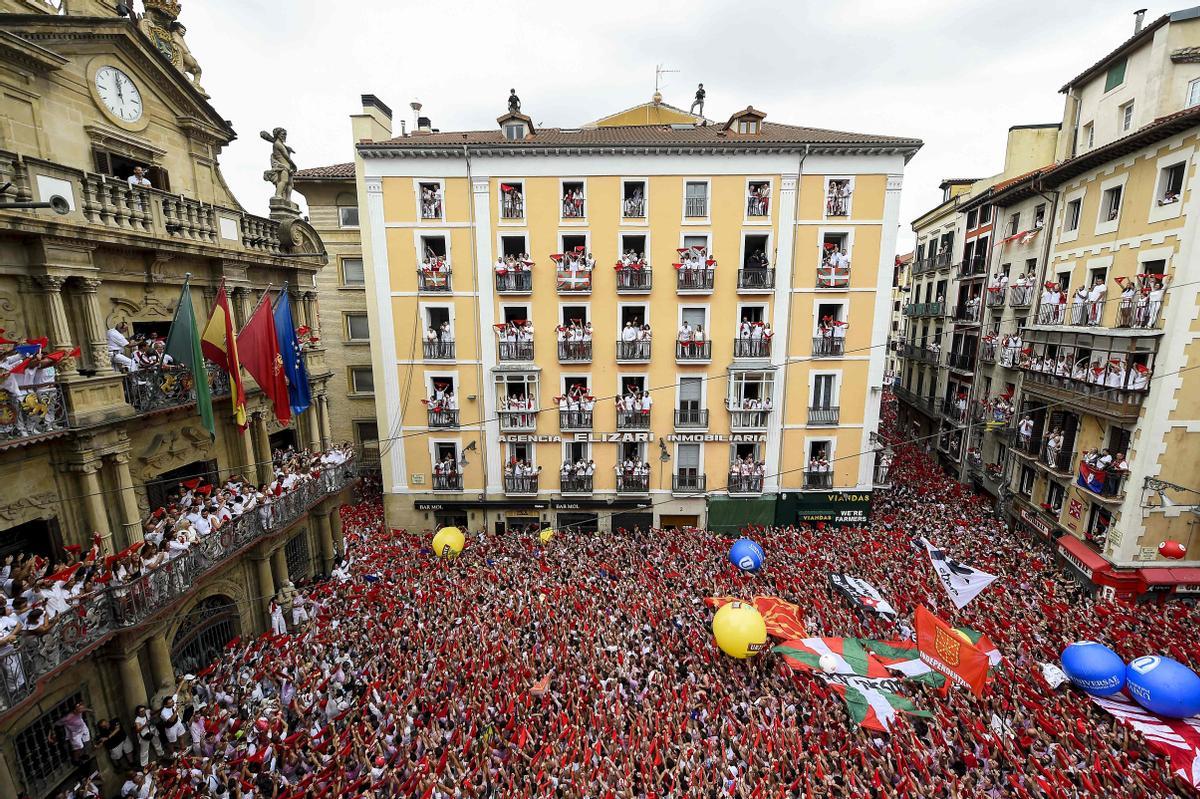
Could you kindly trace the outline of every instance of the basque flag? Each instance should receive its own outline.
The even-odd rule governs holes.
[[[311,405],[311,392],[307,373],[302,357],[301,347],[297,339],[287,290],[282,290],[279,294],[274,310],[274,319],[279,351],[288,385],[289,404],[293,415],[299,415]]]
[[[1105,478],[1105,472],[1090,465],[1085,462],[1081,462],[1079,466],[1079,473],[1077,479],[1078,485],[1095,493],[1103,493]]]

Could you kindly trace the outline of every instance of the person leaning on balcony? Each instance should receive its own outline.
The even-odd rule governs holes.
[[[1105,298],[1107,291],[1107,287],[1103,278],[1097,277],[1094,281],[1092,288],[1088,293],[1088,317],[1087,324],[1094,326],[1099,325],[1102,321]]]
[[[18,655],[16,648],[23,627],[16,615],[14,605],[0,595],[0,675],[2,675],[9,694],[21,691],[27,683],[21,659]]]
[[[106,332],[107,343],[113,365],[123,371],[132,372],[137,370],[137,365],[127,353],[131,346],[130,342],[127,337],[130,328],[128,322],[120,321]]]
[[[143,188],[152,188],[152,183],[147,176],[145,170],[140,166],[135,166],[132,174],[127,179],[128,185]]]

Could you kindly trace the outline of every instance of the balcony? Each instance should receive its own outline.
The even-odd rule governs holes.
[[[556,274],[557,293],[564,295],[575,295],[590,294],[592,289],[592,272],[587,270],[572,270],[557,269]]]
[[[932,365],[938,364],[938,352],[915,344],[905,342],[901,346],[900,351],[901,357],[915,360]]]
[[[994,291],[990,289],[985,293],[986,299],[986,306],[991,309],[1004,307],[1006,299],[1006,292],[998,289]]]
[[[436,271],[428,269],[417,269],[417,285],[419,293],[434,293],[447,294],[452,292],[452,269],[448,269]]]
[[[764,479],[763,475],[752,475],[730,474],[728,478],[727,489],[727,493],[731,495],[757,495],[763,492]]]
[[[69,425],[62,389],[55,382],[42,385],[27,387],[24,396],[18,399],[5,390],[0,388],[0,442],[6,444],[22,439],[30,439],[68,429]]]
[[[618,494],[649,494],[649,476],[645,474],[630,474],[618,473],[616,477],[616,487]]]
[[[935,268],[939,271],[948,270],[951,265],[951,253],[947,251],[935,256],[933,260]]]
[[[1089,474],[1084,475],[1082,464],[1075,484],[1087,491],[1089,495],[1096,497],[1105,502],[1120,502],[1124,497],[1126,480],[1129,472],[1111,469],[1105,470],[1092,469]]]
[[[751,218],[762,218],[769,217],[770,195],[762,195],[751,193],[747,195],[746,217]]]
[[[707,429],[709,413],[707,409],[703,408],[684,408],[674,410],[674,427],[677,429]]]
[[[942,415],[957,425],[966,425],[968,421],[968,404],[964,401],[959,405],[957,400],[952,398],[944,398],[941,405],[941,409]]]
[[[714,290],[715,278],[715,269],[695,269],[683,267],[677,270],[677,292],[684,293],[710,293]]]
[[[902,386],[896,386],[894,391],[898,399],[905,403],[929,416],[935,415],[940,407],[940,403],[933,396],[924,396],[916,393]]]
[[[687,473],[685,474],[674,474],[672,477],[672,492],[677,494],[690,493],[705,493],[706,476],[703,474],[695,474]]]
[[[767,430],[772,411],[766,410],[756,410],[744,409],[728,404],[727,409],[730,416],[730,427],[732,432],[759,432]]]
[[[184,367],[167,366],[146,369],[124,374],[124,381],[126,401],[140,413],[144,413],[187,405],[197,401],[191,371]],[[228,396],[231,390],[228,372],[214,364],[206,362],[205,366],[211,396]]]
[[[564,196],[562,199],[562,219],[582,219],[586,218],[586,199],[578,196]]]
[[[844,352],[845,338],[841,336],[818,336],[813,338],[813,356],[826,358],[831,357],[840,357],[844,356]]]
[[[520,476],[512,475],[504,475],[503,479],[504,485],[504,491],[506,495],[537,495],[539,490],[539,477],[537,474]]]
[[[889,479],[891,462],[887,460],[877,459],[874,469],[873,483],[875,488],[885,488],[890,487]]]
[[[515,186],[506,191],[502,185],[501,193],[500,218],[504,220],[521,220],[525,218],[525,212],[524,199],[522,191],[517,191]]]
[[[617,430],[622,431],[648,431],[650,428],[650,414],[639,410],[627,411],[629,410],[617,410]]]
[[[534,343],[531,339],[523,341],[497,341],[498,357],[499,362],[528,362],[534,360]]]
[[[711,341],[676,341],[675,355],[677,363],[707,363],[711,361]]]
[[[593,494],[594,475],[578,475],[573,474],[560,476],[560,493],[565,494]]]
[[[1074,459],[1073,447],[1074,443],[1073,438],[1067,441],[1061,450],[1054,451],[1042,444],[1037,459],[1038,464],[1059,475],[1071,475],[1073,471],[1072,466]]]
[[[649,293],[652,289],[652,270],[647,266],[643,268],[630,267],[617,269],[615,273],[616,277],[616,289],[618,294],[636,294]]]
[[[985,363],[990,364],[996,364],[997,343],[994,341],[986,341],[982,342],[980,354],[980,360]]]
[[[427,411],[427,426],[430,428],[455,428],[459,427],[459,409],[441,409],[429,408]]]
[[[1033,295],[1033,288],[1030,286],[1020,286],[1010,285],[1008,289],[1008,294],[1007,301],[1009,306],[1013,308],[1028,308],[1031,303]]]
[[[645,196],[631,196],[624,198],[622,206],[622,218],[627,219],[645,219]]]
[[[839,424],[840,410],[840,406],[829,406],[827,407],[810,407],[808,410],[808,424],[812,426],[835,426]]]
[[[565,431],[588,431],[592,429],[593,423],[593,410],[577,410],[559,409],[559,422],[560,430]]]
[[[964,351],[958,352],[950,352],[947,358],[947,365],[951,368],[962,372],[973,373],[976,367],[976,356],[974,352]]]
[[[905,306],[904,311],[904,315],[915,317],[940,317],[944,315],[944,302],[938,302],[916,303],[910,303]]]
[[[807,490],[828,490],[833,488],[833,475],[832,471],[817,470],[811,470],[805,469],[804,474],[803,488]]]
[[[499,428],[501,432],[531,432],[536,430],[538,410],[498,410],[497,414],[499,422]]]
[[[775,286],[775,270],[771,268],[740,268],[738,272],[737,288],[740,293],[773,293]]]
[[[432,475],[432,483],[434,491],[463,491],[463,478],[461,474],[438,474],[436,473]]]
[[[690,197],[686,197],[684,213],[686,218],[707,218],[709,205],[707,196],[701,197],[694,196]]]
[[[532,293],[532,271],[523,271],[496,272],[495,277],[495,285],[497,294],[520,295],[527,295]]]
[[[616,341],[616,360],[619,362],[645,362],[650,360],[651,354],[651,341],[647,340],[637,340],[633,341]]]
[[[1111,387],[1024,367],[1026,388],[1082,412],[1101,415],[1128,422],[1137,422],[1146,390]]]
[[[314,506],[357,480],[354,459],[337,467],[323,470],[318,478],[298,484],[295,489],[272,500],[269,504],[229,520],[218,533],[203,537],[186,552],[126,583],[110,582],[70,611],[55,616],[46,632],[20,636],[11,653],[1,656],[0,673],[20,667],[24,682],[0,678],[0,713],[35,694],[42,680],[67,663],[76,661],[114,636],[149,621],[168,608],[178,607],[183,599],[198,592],[203,579],[229,568],[228,562],[252,544],[286,530]]]
[[[817,271],[815,286],[819,289],[847,289],[850,284],[851,271],[849,266],[836,267],[823,264]]]
[[[969,325],[979,324],[980,314],[980,302],[978,297],[972,300],[961,304],[955,309],[954,320],[960,324]]]
[[[959,275],[960,279],[969,279],[986,276],[986,254],[976,254],[963,260],[959,265]]]
[[[577,363],[590,362],[592,359],[592,341],[588,340],[578,340],[574,341],[558,341],[558,358],[560,362],[572,362]]]
[[[733,358],[749,358],[766,359],[771,357],[771,338],[755,338],[739,337],[734,339]]]
[[[452,340],[448,341],[434,340],[425,340],[423,343],[423,357],[427,360],[453,360],[455,357],[455,342]]]

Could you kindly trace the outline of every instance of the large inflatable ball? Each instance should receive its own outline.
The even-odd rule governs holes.
[[[729,553],[729,560],[741,570],[749,572],[757,572],[763,564],[765,557],[762,547],[752,539],[742,538],[734,542]]]
[[[438,557],[447,558],[457,557],[461,552],[465,543],[465,536],[458,527],[444,527],[436,533],[432,542],[433,550]]]
[[[765,622],[760,612],[749,603],[735,600],[724,605],[716,612],[712,623],[712,627],[715,640],[721,650],[732,657],[742,659],[752,657],[767,647],[767,634]]]
[[[1092,641],[1082,641],[1071,644],[1064,649],[1061,656],[1062,668],[1072,683],[1090,695],[1103,696],[1114,694],[1122,690],[1126,681],[1126,670],[1124,662],[1120,656],[1105,645]]]
[[[555,534],[554,530],[548,528],[540,531],[539,536],[539,540],[543,543],[547,543],[553,538]]]
[[[1179,541],[1171,540],[1162,541],[1158,546],[1158,550],[1160,555],[1165,558],[1177,560],[1182,559],[1186,556],[1186,546]]]
[[[1200,714],[1200,676],[1184,665],[1168,657],[1151,655],[1137,658],[1128,665],[1126,678],[1129,694],[1140,704],[1148,710],[1159,715],[1174,718],[1184,718]]]

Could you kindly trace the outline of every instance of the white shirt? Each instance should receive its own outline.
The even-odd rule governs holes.
[[[107,341],[110,352],[119,352],[129,345],[129,343],[125,336],[115,328],[111,328],[106,333]]]

